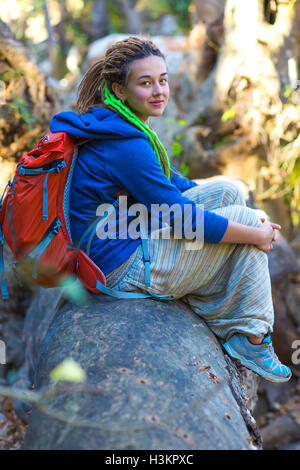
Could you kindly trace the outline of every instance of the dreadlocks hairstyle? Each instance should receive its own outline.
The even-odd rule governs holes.
[[[119,99],[115,95],[111,86],[115,82],[125,87],[130,63],[136,60],[151,56],[159,56],[165,60],[164,56],[154,43],[150,40],[140,39],[136,37],[131,37],[117,42],[108,48],[103,58],[93,64],[88,70],[84,76],[78,87],[78,97],[76,107],[77,114],[83,114],[89,112],[93,106],[103,106],[116,112],[123,118],[147,134],[165,175],[169,178],[171,172],[169,160],[165,149],[153,129],[142,121]]]

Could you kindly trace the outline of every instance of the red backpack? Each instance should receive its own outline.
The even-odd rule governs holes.
[[[8,183],[0,201],[0,278],[2,298],[8,298],[8,294],[5,281],[5,269],[3,259],[3,244],[5,239],[11,249],[16,260],[34,283],[44,287],[55,287],[61,285],[65,278],[74,274],[90,292],[97,294],[104,293],[120,298],[137,298],[150,297],[171,299],[171,296],[157,296],[153,294],[129,293],[122,292],[106,287],[105,276],[99,268],[80,247],[73,246],[71,238],[69,216],[69,195],[72,176],[78,153],[79,146],[90,139],[78,140],[65,132],[52,133],[50,130],[45,136],[41,138],[33,150],[23,155],[18,163],[13,181]],[[147,281],[145,285],[150,285],[150,261],[148,253],[147,240],[142,238]],[[84,234],[95,228],[100,219],[97,218]],[[112,206],[117,207],[119,202],[117,198]],[[116,198],[125,191],[117,193]]]
[[[81,249],[77,250],[72,244],[69,225],[68,200],[71,179],[78,152],[78,146],[88,140],[75,142],[71,136],[64,132],[53,133],[49,131],[37,144],[34,149],[22,156],[17,166],[13,181],[7,184],[8,192],[2,204],[3,195],[0,202],[0,233],[2,246],[4,237],[12,251],[15,258],[34,283],[46,287],[52,287],[60,285],[64,278],[72,274],[76,274],[86,288],[92,292],[96,293],[96,280],[105,285],[105,276],[98,267]],[[7,292],[2,278],[2,296],[7,297]]]

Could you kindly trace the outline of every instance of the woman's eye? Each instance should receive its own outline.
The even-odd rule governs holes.
[[[152,83],[148,80],[146,81],[141,82],[141,85],[146,86],[152,85],[150,84]],[[168,79],[166,78],[164,78],[160,80],[161,85],[162,84],[166,84],[168,81]]]

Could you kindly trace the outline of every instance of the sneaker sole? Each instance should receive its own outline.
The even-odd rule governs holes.
[[[283,383],[289,381],[292,376],[292,372],[288,377],[280,377],[273,374],[270,374],[265,371],[252,362],[249,361],[242,356],[241,356],[233,349],[231,347],[228,343],[223,343],[223,347],[230,357],[237,360],[244,366],[253,371],[264,378],[265,379],[269,381],[279,383]]]

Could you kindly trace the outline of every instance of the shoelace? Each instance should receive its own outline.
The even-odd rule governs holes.
[[[281,371],[282,369],[282,365],[278,357],[275,352],[273,347],[272,344],[267,344],[267,351],[269,354],[268,360],[270,358],[272,361],[272,368],[274,365],[278,365],[280,368]]]

